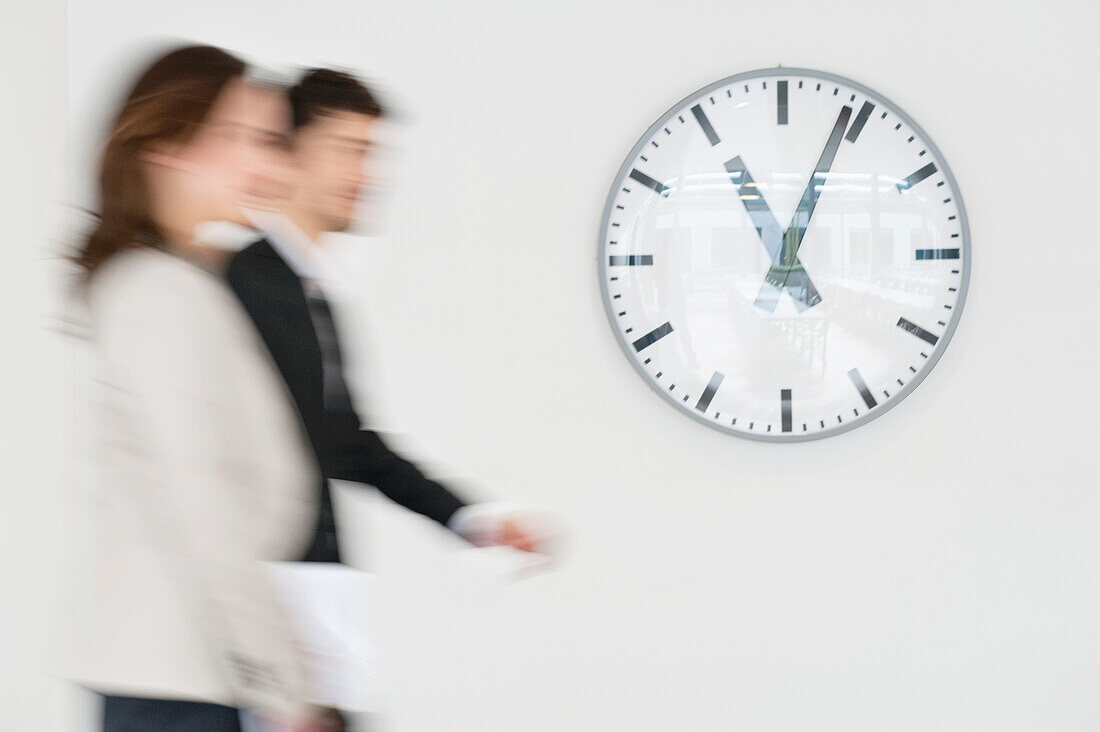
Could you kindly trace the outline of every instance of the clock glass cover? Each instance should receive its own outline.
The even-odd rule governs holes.
[[[969,276],[969,233],[961,195],[941,153],[913,120],[882,95],[842,77],[810,70],[780,68],[731,76],[690,95],[655,122],[631,151],[611,187],[600,231],[599,274],[608,318],[628,358],[652,388],[685,414],[723,431],[755,439],[796,441],[836,434],[869,421],[902,400],[927,375],[947,345],[961,314]]]

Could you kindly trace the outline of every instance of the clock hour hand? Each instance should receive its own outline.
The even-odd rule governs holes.
[[[787,232],[782,231],[762,193],[741,159],[739,155],[724,163],[733,183],[738,186],[739,196],[770,257],[772,264],[754,305],[773,313],[786,279],[786,275],[778,266],[782,260]],[[809,277],[802,268],[802,277],[796,283],[811,294],[815,305],[821,299]],[[792,258],[793,265],[801,269],[796,253]],[[796,297],[796,303],[803,309],[800,302]]]
[[[845,131],[852,114],[852,108],[846,105],[841,110],[789,225],[784,233],[782,250],[778,264],[773,262],[761,292],[778,287],[779,292],[785,287],[789,289],[800,311],[818,304],[821,299],[797,257],[798,252]]]

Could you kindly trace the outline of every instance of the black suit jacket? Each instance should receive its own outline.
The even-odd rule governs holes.
[[[262,239],[234,255],[227,270],[227,280],[250,315],[289,388],[318,461],[319,512],[314,539],[303,561],[340,561],[328,479],[340,479],[372,484],[395,502],[445,525],[464,502],[442,485],[425,477],[417,467],[390,450],[376,432],[363,429],[349,399],[343,408],[325,404],[322,350],[312,321],[302,282],[266,240]]]

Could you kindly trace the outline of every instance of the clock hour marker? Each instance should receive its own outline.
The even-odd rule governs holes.
[[[609,258],[609,266],[644,266],[653,264],[653,255],[611,255]]]
[[[896,184],[899,192],[903,192],[937,172],[937,166],[933,163],[929,163],[910,175],[903,181]]]
[[[674,331],[669,321],[665,323],[633,342],[634,349],[639,352],[656,342],[665,336]]]
[[[960,259],[960,249],[918,249],[915,253],[916,260],[931,260],[956,259]]]
[[[636,169],[632,169],[629,175],[629,177],[642,184],[652,189],[660,195],[667,196],[668,187],[656,180],[641,172]]]
[[[872,103],[865,101],[847,133],[845,139],[854,144],[875,107]]]
[[[848,375],[859,392],[864,402],[869,409],[877,406],[877,402],[868,388],[865,382],[856,368],[852,368],[848,373]]]
[[[705,412],[709,406],[717,390],[724,379],[724,375],[715,371],[703,393],[696,404],[695,408],[700,411]]]
[[[712,147],[716,145],[721,141],[713,126],[700,105],[696,104],[690,109],[706,136]]]
[[[788,81],[782,80],[777,83],[777,125],[788,125]]]
[[[931,345],[936,345],[939,339],[936,335],[926,330],[902,317],[897,321],[897,326],[909,332],[927,342]]]
[[[791,403],[792,397],[792,389],[781,389],[781,420],[782,426],[781,428],[783,432],[792,432],[792,407]]]

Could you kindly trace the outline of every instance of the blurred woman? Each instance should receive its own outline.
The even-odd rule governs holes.
[[[264,570],[264,560],[295,560],[306,551],[317,509],[310,479],[315,468],[285,387],[237,300],[220,279],[220,251],[203,245],[196,233],[204,222],[246,223],[245,209],[272,206],[286,190],[285,141],[290,116],[282,92],[247,80],[245,63],[220,49],[190,45],[162,56],[140,76],[113,123],[99,170],[100,218],[78,254],[93,331],[96,370],[94,388],[96,478],[89,536],[80,548],[84,565],[75,579],[79,599],[69,608],[75,631],[66,643],[73,659],[72,678],[105,696],[104,728],[111,731],[240,730],[238,707],[254,711],[272,729],[329,730],[339,723],[310,703],[311,683],[290,614]]]

